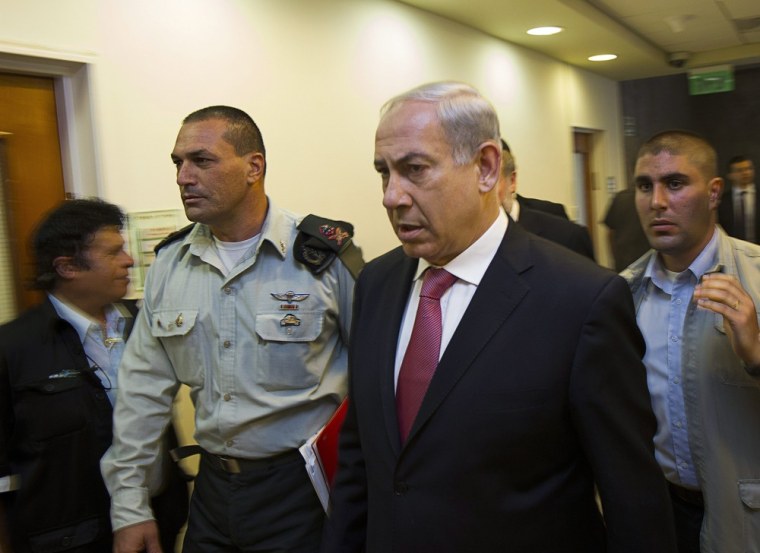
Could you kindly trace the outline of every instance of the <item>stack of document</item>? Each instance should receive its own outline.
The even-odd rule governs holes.
[[[305,467],[324,509],[328,512],[330,491],[337,467],[338,447],[338,437],[347,410],[348,400],[346,397],[325,425],[304,444],[299,449],[305,460]]]

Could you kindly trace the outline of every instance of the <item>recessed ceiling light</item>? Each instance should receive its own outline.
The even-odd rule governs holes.
[[[617,59],[618,56],[614,54],[602,54],[600,55],[596,55],[588,57],[589,62],[590,61],[596,62],[603,61],[608,61],[612,60]]]
[[[563,28],[556,26],[546,26],[544,27],[539,27],[533,28],[527,31],[527,34],[538,36],[546,36],[556,34],[562,32]]]

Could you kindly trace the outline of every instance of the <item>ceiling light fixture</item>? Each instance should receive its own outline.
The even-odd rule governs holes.
[[[553,35],[559,33],[563,31],[563,27],[553,26],[546,26],[542,27],[538,27],[527,30],[527,34],[535,36],[546,36]]]
[[[588,60],[593,62],[608,61],[612,60],[617,59],[618,56],[614,54],[603,54],[599,55],[596,55],[588,57]]]

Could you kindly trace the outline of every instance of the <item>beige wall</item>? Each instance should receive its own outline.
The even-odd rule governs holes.
[[[379,181],[372,168],[373,136],[379,107],[390,96],[423,82],[444,79],[464,80],[476,86],[493,101],[501,117],[503,132],[518,156],[521,191],[526,195],[548,198],[573,206],[571,128],[580,127],[604,131],[595,167],[601,183],[610,175],[622,181],[620,113],[617,84],[432,15],[389,0],[65,0],[0,0],[0,51],[87,63],[94,144],[91,154],[97,169],[93,179],[101,196],[132,211],[180,207],[169,154],[182,117],[196,108],[222,102],[247,110],[261,126],[269,154],[268,190],[273,200],[298,212],[314,212],[355,222],[358,242],[369,259],[397,245],[381,210]],[[603,207],[608,198],[604,192],[594,201]],[[77,191],[77,182],[66,185]]]

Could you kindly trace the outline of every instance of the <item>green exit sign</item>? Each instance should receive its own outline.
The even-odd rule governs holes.
[[[688,77],[689,83],[689,91],[690,95],[699,95],[733,91],[735,87],[732,68],[729,66],[718,66],[718,67],[698,69],[690,72]]]

